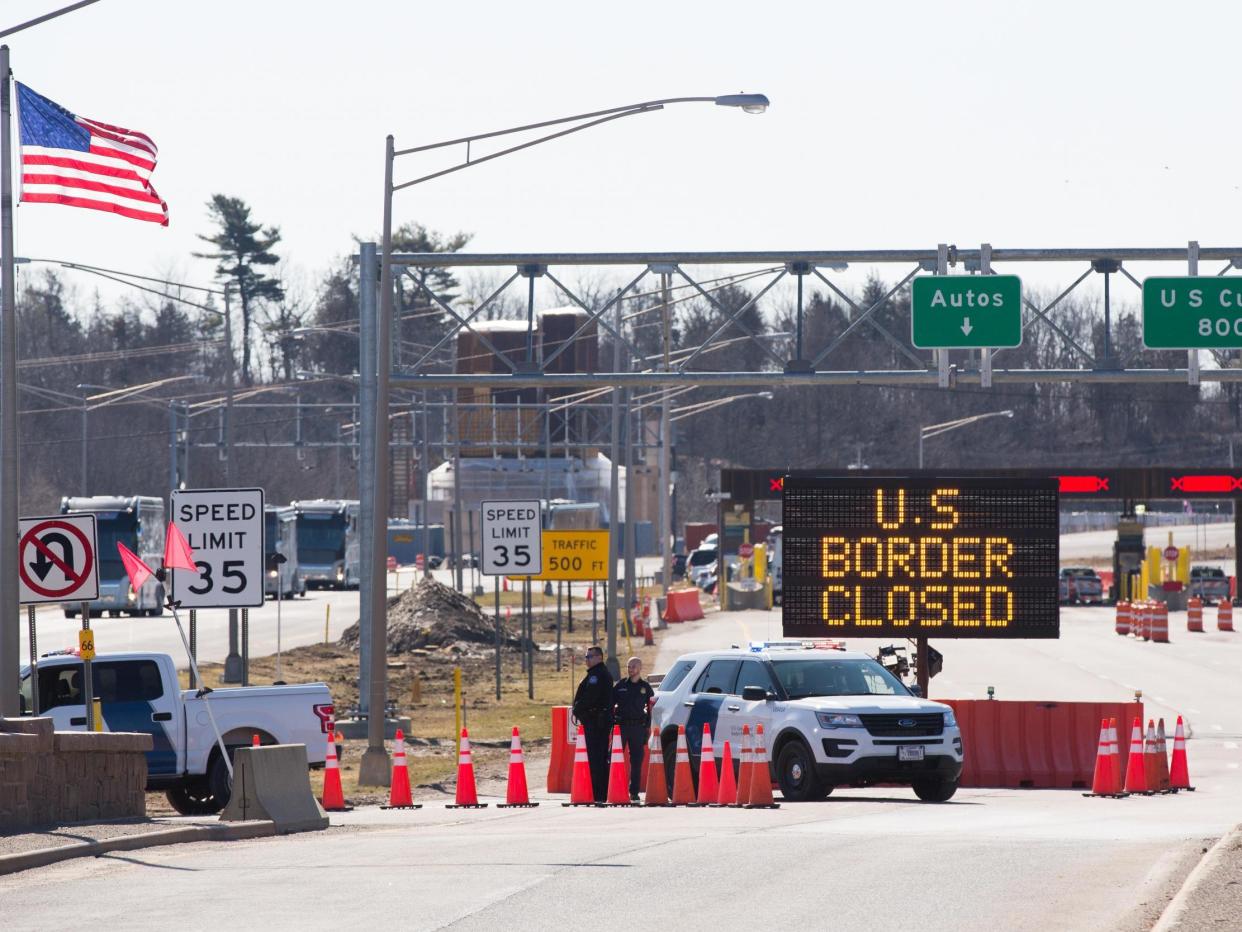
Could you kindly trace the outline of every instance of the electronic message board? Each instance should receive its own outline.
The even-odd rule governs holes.
[[[965,477],[870,477],[850,476],[785,477],[783,493],[783,634],[790,636],[852,636],[966,638],[1058,638],[1059,505],[1057,480]]]

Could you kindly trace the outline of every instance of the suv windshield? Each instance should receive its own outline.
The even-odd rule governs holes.
[[[789,659],[772,661],[776,674],[790,699],[821,697],[870,695],[891,695],[906,696],[910,694],[903,684],[876,662],[868,659]]]

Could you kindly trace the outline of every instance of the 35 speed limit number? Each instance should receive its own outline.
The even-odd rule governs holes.
[[[538,575],[543,567],[541,540],[541,503],[537,500],[524,501],[482,501],[482,571],[484,575]]]

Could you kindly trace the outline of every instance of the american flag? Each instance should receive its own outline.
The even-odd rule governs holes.
[[[158,150],[151,138],[142,133],[78,116],[17,82],[18,117],[22,173],[20,201],[32,203],[54,203],[115,213],[129,218],[168,225],[168,207],[152,187],[149,179],[156,165]]]

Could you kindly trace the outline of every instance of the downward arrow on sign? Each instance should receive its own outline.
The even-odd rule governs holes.
[[[964,335],[968,336],[974,328],[972,326],[970,322],[970,318],[966,317],[960,329],[961,329]]]

